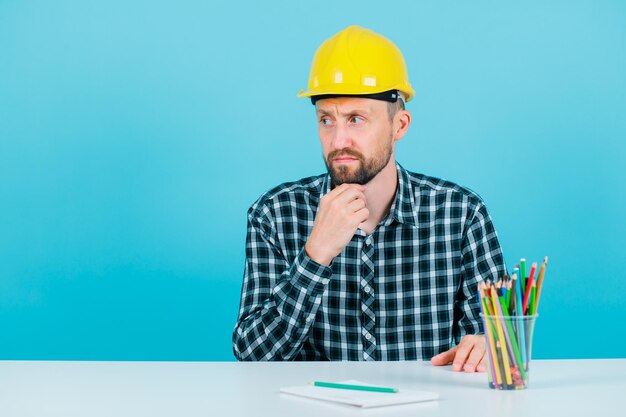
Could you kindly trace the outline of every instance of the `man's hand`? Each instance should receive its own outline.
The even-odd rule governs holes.
[[[349,243],[360,224],[366,221],[369,216],[369,211],[366,206],[365,187],[357,184],[342,184],[321,198],[312,231],[305,246],[305,251],[310,258],[320,264],[328,266],[332,261],[345,247]]]
[[[459,344],[451,349],[435,356],[431,359],[431,363],[436,366],[446,365],[452,362],[452,367],[453,371],[478,372],[486,372],[486,360],[485,356],[486,350],[484,335],[466,335],[461,340]]]

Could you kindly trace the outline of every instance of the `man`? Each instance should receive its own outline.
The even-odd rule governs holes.
[[[316,108],[320,140],[328,174],[280,185],[261,196],[249,209],[245,272],[238,320],[232,337],[235,356],[240,360],[405,360],[428,359],[435,365],[453,364],[453,370],[485,371],[485,349],[476,284],[503,276],[505,269],[498,239],[485,205],[475,193],[450,182],[407,171],[395,162],[395,143],[406,134],[412,117],[403,104],[414,96],[401,52],[388,38],[353,25],[335,35],[320,46],[314,58],[307,91],[301,91],[298,96],[310,98]]]

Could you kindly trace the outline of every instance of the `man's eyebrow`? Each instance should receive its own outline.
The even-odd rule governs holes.
[[[351,116],[361,114],[365,115],[369,115],[370,113],[371,112],[365,109],[360,109],[356,108],[358,109],[352,109],[345,112],[340,113],[340,116]],[[333,112],[324,110],[325,109],[317,109],[317,113],[321,115],[333,116],[334,114]]]

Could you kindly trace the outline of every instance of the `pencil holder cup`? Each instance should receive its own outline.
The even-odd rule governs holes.
[[[531,356],[533,332],[537,315],[525,316],[495,316],[482,314],[486,344],[486,353],[488,364],[487,368],[489,387],[499,390],[518,390],[527,388],[529,380],[529,367]]]

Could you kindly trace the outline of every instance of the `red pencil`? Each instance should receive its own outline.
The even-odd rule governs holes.
[[[523,305],[523,314],[526,314],[528,308],[528,304],[535,273],[537,267],[537,263],[535,261],[532,265],[528,281],[526,285],[526,291],[524,296]]]
[[[537,309],[539,302],[542,289],[543,280],[548,260],[548,256],[545,256],[541,267],[540,270],[537,283],[536,296],[535,313]]]

